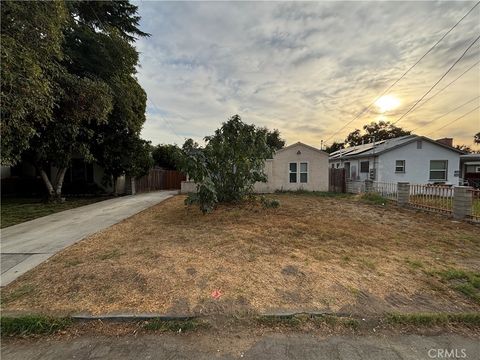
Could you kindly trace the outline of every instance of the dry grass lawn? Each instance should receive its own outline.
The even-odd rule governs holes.
[[[177,196],[90,237],[58,254],[5,288],[2,293],[2,310],[50,313],[88,312],[93,314],[121,312],[182,313],[194,314],[267,312],[275,310],[308,310],[342,312],[366,315],[394,311],[409,312],[442,311],[455,312],[480,310],[477,283],[470,284],[468,279],[478,279],[480,268],[480,227],[431,214],[399,209],[393,203],[382,206],[366,204],[356,198],[290,194],[271,195],[281,201],[278,209],[263,209],[260,205],[251,203],[240,206],[222,206],[212,214],[202,215],[197,208],[184,206],[184,196]],[[445,271],[453,269],[464,276],[444,277]],[[222,296],[215,300],[211,293],[218,289]],[[460,290],[463,285],[470,286],[470,292]]]

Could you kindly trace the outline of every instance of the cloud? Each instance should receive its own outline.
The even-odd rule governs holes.
[[[155,143],[181,143],[188,136],[198,141],[210,134],[231,115],[239,113],[246,122],[279,129],[289,143],[300,140],[317,146],[323,138],[342,139],[351,131],[377,118],[378,112],[373,109],[336,135],[338,129],[360,112],[425,53],[435,42],[474,5],[469,2],[332,2],[308,3],[254,2],[140,2],[141,29],[152,34],[150,38],[140,39],[136,45],[141,54],[138,77],[149,98],[146,123],[142,135]],[[401,99],[401,107],[394,113],[385,114],[386,120],[394,120],[433,84],[457,58],[480,29],[480,7],[475,10],[390,92]],[[439,96],[397,124],[412,129],[452,109],[480,92],[480,71],[471,71]],[[452,133],[465,143],[480,127],[480,115],[478,111],[440,132],[437,136],[447,136]],[[446,84],[480,58],[480,45],[473,48],[452,73],[436,89]],[[454,119],[446,116],[441,122],[425,126],[418,133],[431,131]]]

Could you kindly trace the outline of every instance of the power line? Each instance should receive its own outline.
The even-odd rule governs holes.
[[[423,59],[452,31],[477,7],[480,3],[479,1],[454,25],[434,44],[430,49],[406,71],[401,75],[401,77],[396,80],[380,95],[371,103],[358,114],[354,118],[344,125],[338,130],[328,138],[325,141],[325,143],[332,138],[339,132],[354,121],[356,120],[373,106],[377,100],[383,96],[387,93],[400,81]]]
[[[449,68],[430,88],[430,89],[417,100],[412,107],[409,108],[405,113],[392,123],[392,125],[393,125],[400,121],[407,115],[412,111],[414,110],[418,103],[424,99],[440,82],[456,65],[466,54],[475,43],[480,39],[480,34],[465,50],[461,55]]]
[[[427,134],[428,135],[432,134],[448,126],[449,126],[457,121],[458,121],[467,116],[471,113],[480,108],[480,105],[478,106],[466,113],[457,118],[443,126]]]
[[[475,97],[455,108],[428,122],[427,123],[412,130],[411,131],[413,132],[417,130],[418,129],[423,128],[436,121],[453,112],[463,107],[480,98],[480,96],[477,96]]]
[[[450,86],[452,85],[467,73],[471,70],[478,64],[480,63],[480,60],[471,65],[470,67],[457,77],[433,95],[427,99],[416,108],[417,110],[421,107],[423,106],[442,92]]]

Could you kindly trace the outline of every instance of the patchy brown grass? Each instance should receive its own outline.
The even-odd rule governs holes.
[[[388,312],[456,312],[480,310],[478,302],[458,290],[438,274],[451,269],[472,272],[480,271],[480,228],[470,224],[452,221],[437,215],[398,209],[395,205],[379,206],[365,204],[353,198],[337,198],[299,194],[280,194],[272,196],[282,203],[278,209],[263,209],[260,205],[222,206],[211,214],[203,215],[194,207],[185,207],[182,196],[177,196],[90,237],[58,254],[4,289],[2,295],[2,310],[53,313],[89,312],[94,314],[124,311],[135,312],[198,314],[222,314],[269,312],[275,310],[307,310],[373,314]],[[218,300],[212,299],[211,292],[218,289],[222,295]]]

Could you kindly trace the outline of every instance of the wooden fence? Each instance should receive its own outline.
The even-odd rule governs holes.
[[[186,176],[182,173],[178,171],[174,170],[151,169],[149,174],[135,180],[135,184],[136,192],[139,193],[162,190],[172,190],[181,188],[181,182],[186,180]]]
[[[329,171],[329,190],[330,192],[334,192],[345,193],[346,191],[346,176],[345,169],[343,168],[334,169],[336,168],[330,168]]]

